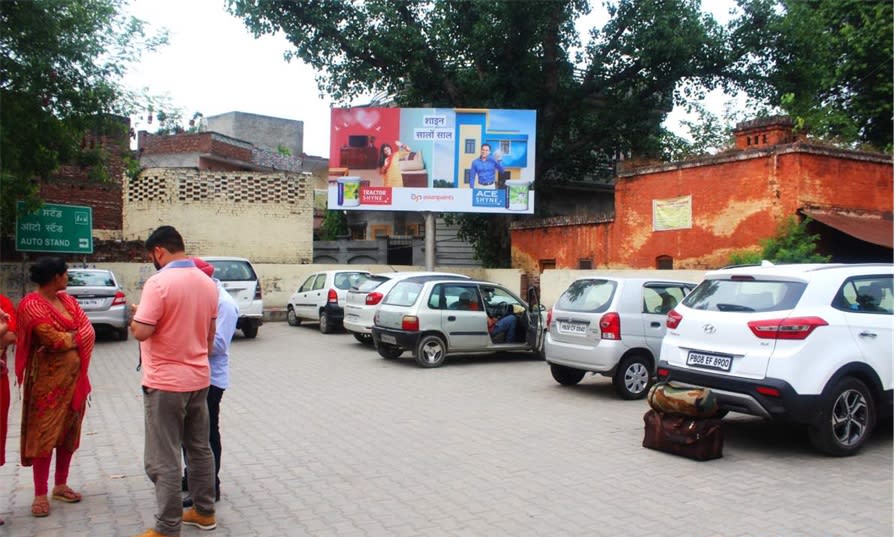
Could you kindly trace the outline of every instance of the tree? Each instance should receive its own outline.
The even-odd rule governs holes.
[[[327,210],[320,227],[320,240],[335,240],[340,237],[343,237],[349,234],[349,230],[347,222],[347,218],[344,211],[334,210]]]
[[[700,12],[700,0],[619,0],[610,6],[610,23],[592,31],[589,43],[581,43],[574,22],[591,8],[586,0],[546,0],[531,2],[460,0],[451,2],[370,0],[229,0],[228,7],[256,36],[284,32],[293,46],[284,56],[302,60],[317,69],[319,88],[344,103],[360,95],[384,92],[399,106],[517,108],[537,109],[538,124],[535,187],[542,201],[548,201],[552,185],[591,175],[606,158],[621,153],[660,156],[663,131],[660,125],[676,98],[676,91],[682,81],[692,82],[689,88],[711,87],[729,74],[724,70],[732,62],[723,30],[709,15]],[[480,258],[489,266],[509,266],[509,217],[466,215],[458,218],[463,235],[473,239]]]
[[[731,264],[749,264],[767,260],[774,263],[824,263],[830,261],[830,256],[821,255],[817,251],[817,243],[820,236],[816,234],[808,234],[807,227],[813,219],[807,218],[800,222],[794,217],[789,217],[780,224],[774,237],[761,241],[761,252],[742,252],[734,254],[731,259]]]
[[[893,4],[891,0],[738,0],[744,12],[730,23],[733,46],[742,52],[736,68],[741,72],[739,85],[752,96],[767,103],[778,105],[811,134],[847,146],[867,145],[874,149],[893,152]]]
[[[39,206],[36,180],[48,180],[60,164],[77,160],[82,153],[81,142],[86,132],[101,134],[122,126],[113,116],[127,116],[136,106],[137,97],[123,89],[120,82],[127,66],[137,60],[143,51],[151,50],[165,42],[166,34],[146,37],[142,20],[121,16],[123,0],[5,0],[0,3],[0,53],[0,102],[3,106],[0,124],[0,235],[10,234],[14,225],[16,200],[25,200],[28,210]]]

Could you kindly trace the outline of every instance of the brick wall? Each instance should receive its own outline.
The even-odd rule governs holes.
[[[513,266],[537,274],[540,260],[553,260],[558,268],[577,268],[580,259],[591,257],[593,268],[654,268],[659,256],[670,256],[676,269],[705,269],[726,265],[734,252],[757,248],[761,240],[774,236],[780,220],[796,214],[801,207],[814,206],[881,212],[893,210],[893,163],[889,157],[837,150],[804,144],[794,144],[790,146],[747,151],[696,162],[670,164],[632,172],[618,179],[615,195],[615,219],[610,222],[553,222],[543,225],[515,226],[511,233]],[[653,201],[692,196],[692,226],[688,229],[653,231]]]
[[[248,163],[252,161],[252,148],[251,144],[227,137],[213,132],[195,133],[184,133],[172,135],[154,135],[142,130],[138,135],[138,146],[141,152],[141,157],[145,156],[169,154],[198,153],[213,154],[224,158],[241,161]]]

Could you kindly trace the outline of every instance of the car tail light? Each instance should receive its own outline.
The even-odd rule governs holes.
[[[683,319],[682,315],[673,309],[667,313],[666,326],[667,328],[676,329],[680,323]]]
[[[335,289],[329,289],[327,296],[327,303],[332,304],[338,304],[338,297],[337,293]]]
[[[553,308],[552,308],[548,310],[546,318],[546,327],[549,329],[551,325],[553,318]]]
[[[755,321],[751,321],[747,323],[752,332],[758,337],[762,339],[777,339],[800,340],[806,339],[817,327],[829,325],[823,318],[814,317],[798,317]]]
[[[254,296],[253,300],[262,300],[262,286],[260,280],[259,280],[256,285],[255,295]]]
[[[407,331],[419,331],[419,321],[418,317],[414,316],[405,316],[402,318],[401,329]]]
[[[619,313],[611,312],[603,315],[599,322],[601,333],[601,339],[617,340],[621,340],[621,335],[620,318],[618,314]]]
[[[384,295],[378,292],[371,292],[366,295],[365,302],[366,305],[377,305],[382,299]]]
[[[124,293],[120,291],[117,291],[114,297],[112,302],[112,306],[122,305],[126,304],[126,297]]]
[[[774,397],[780,397],[780,391],[775,388],[763,386],[756,387],[756,391],[761,394]]]

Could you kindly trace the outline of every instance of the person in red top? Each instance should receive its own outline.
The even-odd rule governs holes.
[[[4,295],[0,294],[0,466],[5,465],[5,447],[8,424],[8,413],[10,402],[10,394],[6,350],[8,346],[15,343],[16,335],[15,308],[11,300]],[[5,523],[0,517],[0,526]]]
[[[139,341],[142,359],[142,388],[144,396],[145,442],[145,471],[154,485],[158,510],[155,526],[137,537],[178,536],[182,524],[209,530],[216,528],[214,498],[214,459],[209,443],[209,413],[206,401],[210,383],[209,351],[213,348],[216,329],[218,293],[215,283],[186,256],[183,238],[173,226],[161,226],[152,233],[145,243],[145,248],[158,271],[144,283],[140,304],[136,306],[131,328],[134,337]],[[189,461],[189,490],[195,504],[187,511],[182,511],[181,484],[181,445]]]

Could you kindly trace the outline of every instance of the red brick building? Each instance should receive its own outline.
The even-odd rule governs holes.
[[[547,268],[666,268],[699,269],[729,265],[731,253],[758,249],[761,240],[774,236],[780,223],[790,216],[815,218],[810,231],[822,234],[820,249],[838,261],[893,260],[893,165],[892,156],[839,149],[812,143],[793,134],[793,121],[783,116],[741,123],[735,131],[735,148],[723,154],[692,160],[630,169],[619,172],[614,193],[614,217],[531,219],[514,223],[511,232],[513,266],[534,275]]]

